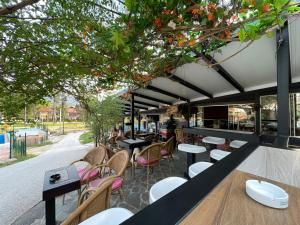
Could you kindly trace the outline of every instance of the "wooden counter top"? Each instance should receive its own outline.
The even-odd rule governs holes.
[[[201,201],[187,217],[183,219],[180,225],[300,225],[300,188],[294,187],[250,174],[236,170],[234,170],[231,174],[226,177],[209,195]],[[289,207],[286,209],[275,209],[264,206],[256,202],[249,197],[247,195],[245,191],[245,181],[249,179],[259,179],[270,182],[283,188],[289,195]]]

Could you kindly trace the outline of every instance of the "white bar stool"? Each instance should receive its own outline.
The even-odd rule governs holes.
[[[192,178],[194,177],[208,168],[213,165],[213,163],[207,162],[199,162],[192,164],[189,168],[189,177]]]
[[[187,178],[189,178],[188,173],[189,167],[193,164],[194,164],[196,160],[195,161],[196,155],[194,154],[202,153],[206,152],[206,148],[204,146],[200,146],[188,144],[179,144],[178,146],[178,150],[187,153],[187,167],[186,171],[184,175]]]
[[[232,152],[229,152],[217,149],[213,149],[212,151],[211,149],[210,156],[210,160],[213,164],[214,163],[222,159],[230,154]]]
[[[234,140],[230,142],[229,146],[232,148],[233,148],[237,149],[241,147],[247,143],[246,141]]]
[[[187,182],[187,180],[183,178],[179,177],[168,177],[156,183],[150,188],[149,197],[149,203],[151,204],[159,199],[165,195],[172,191],[186,182]]]
[[[118,225],[120,224],[132,216],[133,216],[133,213],[128,210],[124,208],[112,208],[105,210],[91,217],[79,224],[80,225]]]

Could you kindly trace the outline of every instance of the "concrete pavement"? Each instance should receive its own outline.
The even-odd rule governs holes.
[[[16,219],[43,199],[42,196],[43,180],[45,171],[56,168],[68,165],[73,161],[82,157],[93,145],[81,145],[79,141],[79,136],[84,132],[78,132],[76,133],[71,133],[57,143],[52,145],[50,150],[34,158],[8,166],[0,169],[0,225],[9,225]]]

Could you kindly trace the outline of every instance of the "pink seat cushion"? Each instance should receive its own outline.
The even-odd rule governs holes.
[[[225,144],[219,144],[218,146],[217,144],[217,149],[225,150]]]
[[[165,156],[169,155],[168,151],[166,149],[162,149],[160,153],[161,153],[161,156]]]
[[[120,177],[116,177],[113,182],[112,187],[112,191],[115,191],[122,187],[123,181],[124,180]],[[104,179],[103,178],[99,179],[101,178],[97,179],[96,179],[90,182],[89,185],[89,186],[94,188],[99,187],[102,183]]]
[[[147,161],[144,157],[140,156],[139,155],[136,159],[136,162],[141,165],[145,166],[149,165],[153,165],[157,163],[158,163],[159,160],[157,160]]]
[[[89,169],[87,168],[78,168],[77,171],[78,175],[81,179],[83,181],[87,181],[88,179],[89,178],[89,179],[97,177],[99,175],[99,171],[96,169],[90,172],[87,172],[84,177],[82,177],[84,173]],[[88,175],[89,173],[89,176]]]

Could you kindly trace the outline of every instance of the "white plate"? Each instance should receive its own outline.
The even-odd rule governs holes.
[[[247,180],[246,183],[246,192],[251,198],[260,203],[267,206],[274,208],[283,209],[288,207],[288,203],[289,195],[281,188],[273,184],[267,182],[255,180]]]

